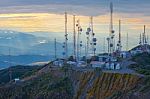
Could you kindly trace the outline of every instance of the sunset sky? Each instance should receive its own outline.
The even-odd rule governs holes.
[[[0,3],[0,29],[5,30],[12,30],[26,32],[31,33],[31,32],[36,35],[36,32],[49,33],[49,37],[50,36],[55,34],[55,37],[59,36],[59,39],[63,39],[64,25],[64,11],[68,12],[68,29],[71,36],[72,28],[72,17],[73,19],[72,15],[75,14],[80,20],[84,31],[88,26],[89,20],[89,16],[93,16],[94,18],[94,30],[98,38],[99,37],[102,41],[102,38],[107,37],[109,30],[109,6],[110,2],[113,2],[114,6],[114,23],[116,34],[117,36],[118,30],[118,20],[121,19],[122,21],[122,34],[124,41],[127,32],[129,33],[130,37],[133,41],[131,45],[137,44],[139,42],[134,40],[139,39],[138,35],[143,32],[143,25],[146,25],[146,31],[148,35],[150,28],[150,0],[1,0]]]

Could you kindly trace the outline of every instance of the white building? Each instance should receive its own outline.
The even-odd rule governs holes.
[[[108,62],[110,58],[110,56],[106,55],[100,55],[99,58],[99,62]]]
[[[77,62],[71,61],[67,61],[67,64],[76,66],[77,64]]]
[[[127,51],[121,51],[120,53],[120,57],[123,58],[128,58],[129,56],[129,52]]]
[[[90,63],[91,66],[95,68],[98,67],[103,68],[105,66],[105,62],[93,61]]]
[[[108,69],[113,70],[117,70],[121,69],[120,63],[114,62],[109,63],[109,62],[105,64],[105,68]]]
[[[77,63],[77,67],[86,67],[87,66],[85,61],[78,61]]]
[[[56,66],[62,67],[64,64],[64,60],[57,60],[53,62],[53,65]]]
[[[21,82],[20,81],[20,79],[18,78],[16,78],[14,79],[15,83]]]

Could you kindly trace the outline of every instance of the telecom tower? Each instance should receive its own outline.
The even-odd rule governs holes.
[[[93,25],[93,17],[91,15],[90,19],[91,31],[92,38],[91,42],[93,54],[93,56],[95,56],[96,48],[96,46],[95,48],[96,44],[97,38],[96,40],[95,35]]]
[[[142,45],[142,39],[141,34],[140,32],[139,44],[140,45]]]
[[[54,47],[55,55],[55,59],[57,59],[57,42],[55,37],[54,42]]]
[[[80,39],[81,34],[82,30],[81,26],[80,25],[80,20],[78,18],[76,26],[77,28],[77,32],[78,30],[77,35],[77,61],[81,60],[80,59],[81,52],[82,42]]]
[[[121,42],[121,20],[119,20],[119,39],[117,45],[117,52],[121,52],[122,45]]]
[[[85,56],[88,56],[89,50],[89,43],[91,46],[93,56],[95,56],[96,49],[95,45],[96,47],[96,43],[97,39],[95,38],[95,34],[93,28],[93,18],[91,15],[90,20],[89,27],[87,29],[86,33],[87,37],[87,41],[86,48],[87,48],[86,53],[87,55]]]
[[[87,37],[86,48],[86,57],[88,57],[89,51],[90,38],[90,34],[91,30],[90,24],[89,22],[89,27],[87,29],[86,33]]]
[[[73,16],[73,53],[75,61],[76,59],[76,35],[75,24],[75,19],[76,21],[75,16],[74,14]]]
[[[109,40],[109,51],[112,56],[113,53],[115,48],[113,47],[115,47],[114,44],[114,38],[115,34],[114,36],[113,23],[113,3],[110,3],[110,38],[106,40]]]
[[[143,50],[146,51],[147,51],[147,44],[149,43],[147,43],[146,30],[146,26],[144,24],[144,31],[142,37],[143,41],[142,39],[143,47],[144,47]]]
[[[127,32],[126,39],[126,51],[128,51],[129,39],[128,34]]]
[[[63,56],[64,54],[66,61],[68,57],[68,39],[67,26],[67,12],[65,12],[65,41],[63,47],[64,49]]]
[[[9,80],[11,83],[12,79],[12,75],[11,62],[11,58],[10,51],[10,47],[9,50]]]

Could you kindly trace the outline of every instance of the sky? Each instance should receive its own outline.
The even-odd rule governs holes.
[[[68,30],[70,34],[70,40],[71,38],[73,29],[72,22],[73,18],[72,15],[76,15],[77,17],[75,18],[80,19],[83,30],[85,31],[89,24],[89,16],[93,16],[94,18],[94,31],[99,39],[99,43],[101,43],[104,37],[107,37],[109,33],[109,19],[110,21],[109,14],[110,11],[109,6],[110,2],[113,2],[114,8],[114,28],[116,32],[115,32],[117,37],[118,33],[118,20],[120,19],[122,22],[122,33],[123,41],[125,42],[127,32],[128,34],[129,32],[129,37],[132,41],[131,40],[130,46],[132,46],[139,43],[138,42],[139,34],[143,32],[143,25],[146,25],[146,29],[147,35],[149,35],[150,25],[150,0],[1,0],[0,3],[0,29],[7,30],[12,30],[25,32],[35,34],[41,32],[43,36],[46,36],[51,37],[51,35],[55,35],[53,36],[58,38],[61,42],[64,38],[63,32],[64,34],[64,12],[68,12]]]

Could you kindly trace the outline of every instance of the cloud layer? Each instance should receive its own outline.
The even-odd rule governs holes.
[[[103,14],[108,13],[109,9],[109,3],[112,2],[113,2],[115,7],[114,8],[117,13],[126,13],[135,14],[137,13],[142,15],[149,16],[150,6],[150,1],[148,0],[2,0],[0,4],[0,13],[24,13],[31,12],[33,13],[38,12],[43,13],[41,12],[54,13],[62,13],[65,11],[67,11],[71,13],[74,13],[82,15],[99,15]]]

